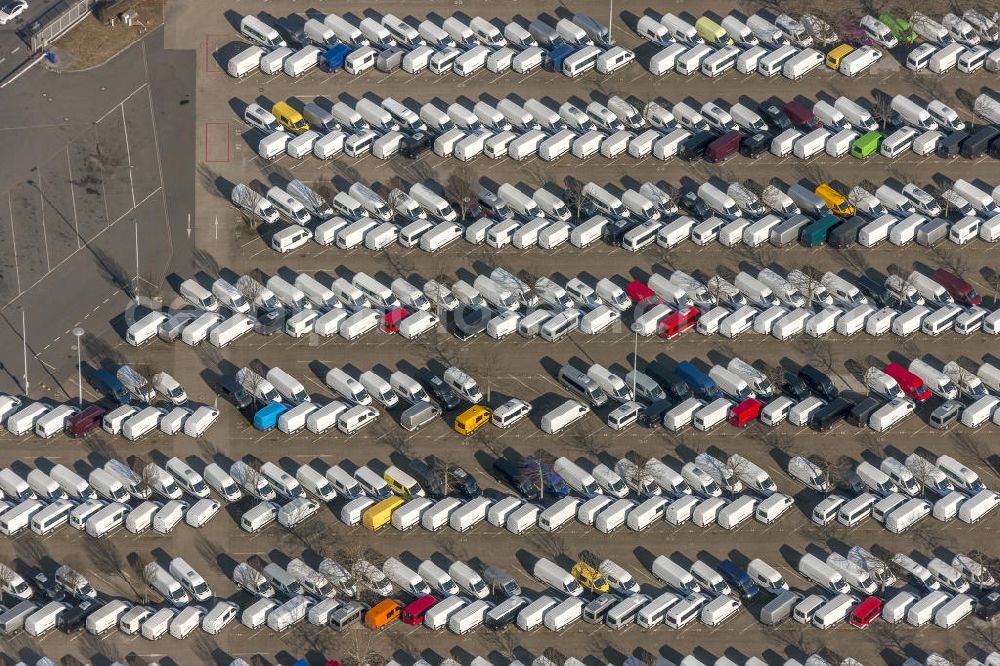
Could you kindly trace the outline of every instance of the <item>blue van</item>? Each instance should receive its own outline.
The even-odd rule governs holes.
[[[117,378],[114,374],[102,368],[95,371],[91,377],[91,381],[95,388],[121,405],[127,405],[130,401],[130,396],[122,383]]]
[[[711,401],[722,397],[721,391],[713,380],[706,374],[697,369],[694,365],[687,361],[682,361],[677,364],[676,373],[692,390],[695,396],[706,401]]]
[[[253,424],[255,428],[261,431],[267,431],[276,427],[280,416],[289,408],[281,403],[271,402],[256,412],[253,417]]]
[[[732,588],[738,591],[741,597],[748,600],[754,598],[760,591],[759,587],[748,575],[744,570],[729,560],[724,560],[718,566],[718,570],[720,574]]]
[[[523,458],[520,464],[521,472],[520,477],[539,487],[539,476],[541,476],[541,484],[546,494],[560,498],[568,496],[570,491],[569,487],[558,473],[553,470],[551,466],[534,458]]]

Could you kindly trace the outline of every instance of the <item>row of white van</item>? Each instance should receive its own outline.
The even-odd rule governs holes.
[[[802,307],[793,308],[777,305],[762,309],[747,305],[731,308],[718,306],[702,312],[694,329],[706,336],[718,334],[731,339],[750,331],[763,335],[770,335],[782,341],[798,336],[820,338],[834,332],[848,338],[862,331],[876,337],[892,332],[903,339],[919,331],[933,337],[952,331],[964,336],[979,332],[996,336],[1000,330],[1000,310],[991,312],[981,307],[966,309],[956,304],[935,308],[924,306],[912,306],[903,312],[891,307],[877,308],[870,304],[864,303],[853,307],[842,309],[832,305],[817,311]],[[650,335],[656,331],[655,321],[659,321],[672,310],[666,306],[660,305],[643,315],[654,320],[640,334]]]
[[[867,302],[847,309],[830,305],[817,311],[804,307],[771,306],[764,308],[747,305],[710,307],[703,312],[684,306],[676,308],[660,303],[635,312],[630,328],[643,337],[662,332],[663,322],[672,313],[691,312],[695,330],[706,336],[717,335],[734,338],[750,331],[783,340],[802,335],[819,338],[835,332],[847,338],[862,331],[877,337],[890,332],[904,338],[920,332],[933,337],[952,331],[964,336],[980,332],[990,335],[1000,334],[1000,310],[991,311],[979,306],[967,309],[955,304],[934,308],[921,305],[913,306],[902,312],[892,307],[877,309]],[[523,314],[513,310],[499,310],[483,301],[470,306],[481,313],[485,309],[497,312],[485,315],[486,325],[482,328],[492,338],[500,340],[515,332],[527,339],[538,337],[554,343],[577,331],[590,335],[619,330],[622,312],[602,303],[591,307],[539,308]],[[325,337],[339,335],[347,340],[353,340],[379,327],[385,314],[367,306],[352,312],[338,304],[325,311],[313,308],[304,309],[286,318],[283,331],[294,338],[314,334]],[[402,338],[414,339],[441,325],[441,318],[427,311],[416,309],[395,324]],[[152,313],[138,322],[130,338],[142,345],[156,337],[156,329],[168,317],[163,313]],[[245,315],[235,314],[228,317],[207,312],[187,326],[209,321],[208,334],[234,320],[253,320]],[[198,345],[205,336],[183,338],[187,344]],[[221,348],[237,338],[229,338]],[[244,332],[253,330],[252,322]]]
[[[392,512],[391,524],[397,531],[404,532],[418,526],[427,531],[436,532],[447,526],[458,532],[466,532],[478,525],[488,523],[516,535],[522,535],[536,528],[552,533],[575,521],[607,534],[625,527],[638,533],[660,523],[668,523],[678,528],[689,522],[704,528],[716,524],[726,530],[736,529],[752,517],[766,525],[774,523],[795,504],[791,498],[780,493],[775,493],[762,501],[748,495],[739,495],[731,500],[720,497],[703,498],[695,495],[686,495],[674,500],[658,495],[644,499],[616,498],[601,494],[587,499],[564,497],[545,509],[510,495],[494,501],[482,497],[466,501],[451,497],[435,501],[425,497],[415,497]],[[348,526],[359,526],[366,510],[376,503],[371,497],[361,497],[350,501],[340,509],[339,518]],[[261,527],[243,525],[247,531],[255,531]]]
[[[668,248],[689,238],[701,246],[716,240],[729,247],[743,243],[754,247],[768,241],[781,248],[793,244],[812,219],[829,215],[833,205],[845,216],[851,209],[870,224],[857,228],[854,240],[870,248],[885,240],[902,247],[913,241],[930,246],[945,238],[961,245],[977,237],[989,243],[1000,239],[1000,186],[978,185],[957,178],[953,187],[942,194],[960,221],[953,223],[939,217],[942,208],[929,193],[911,183],[900,191],[884,183],[872,193],[856,185],[846,197],[826,186],[827,200],[810,188],[795,182],[784,191],[770,184],[758,195],[741,183],[700,183],[695,194],[708,210],[702,221],[680,214],[671,196],[653,181],[621,190],[619,195],[593,182],[584,184],[582,214],[595,216],[573,227],[571,210],[562,199],[545,186],[529,192],[507,182],[494,191],[475,185],[476,202],[485,217],[469,224],[464,232],[467,242],[501,247],[512,243],[521,249],[536,245],[548,250],[568,241],[581,248],[597,240],[609,220],[645,223],[630,229],[618,243],[634,252],[656,241]],[[292,180],[285,190],[274,185],[263,197],[241,184],[233,188],[232,199],[235,206],[269,224],[281,219],[299,227],[315,225],[315,233],[304,230],[316,243],[350,249],[361,245],[378,250],[395,241],[408,248],[419,246],[426,251],[440,250],[441,243],[426,245],[420,239],[439,222],[457,223],[459,215],[434,183],[416,183],[406,192],[396,187],[388,195],[391,205],[369,187],[356,182],[345,192],[338,192],[330,203],[299,180]],[[570,231],[585,224],[596,228],[582,238]]]
[[[402,278],[387,286],[360,272],[349,281],[339,277],[328,287],[306,274],[300,274],[292,284],[277,276],[270,278],[255,306],[270,309],[283,306],[295,313],[284,321],[284,332],[296,338],[310,333],[354,339],[384,324],[383,312],[403,307],[411,313],[385,330],[412,339],[439,325],[440,319],[431,310],[450,314],[463,306],[494,311],[484,330],[499,340],[516,331],[526,338],[538,337],[555,342],[576,329],[593,336],[618,325],[633,303],[623,289],[607,278],[597,282],[596,289],[575,278],[562,286],[547,278],[539,279],[534,289],[498,268],[490,276],[478,276],[472,285],[461,279],[449,288],[431,279],[421,290]],[[847,337],[862,331],[877,337],[890,331],[903,338],[918,332],[934,337],[953,330],[960,335],[1000,333],[1000,309],[991,311],[981,306],[963,307],[953,302],[940,306],[915,304],[911,306],[875,308],[853,284],[829,272],[822,283],[794,270],[786,278],[766,268],[756,277],[740,272],[735,285],[717,275],[708,281],[719,298],[713,298],[707,286],[678,270],[668,279],[656,274],[649,278],[649,288],[655,299],[633,313],[631,329],[644,337],[660,332],[661,324],[671,313],[691,313],[691,323],[699,333],[733,338],[751,330],[783,340],[798,335],[821,337],[834,332]],[[254,319],[238,312],[227,318],[215,311],[182,318],[179,331],[174,325],[168,338],[161,331],[172,318],[162,312],[152,312],[128,327],[126,341],[138,347],[158,336],[169,341],[179,338],[193,347],[207,338],[221,348],[254,328]],[[916,272],[902,286],[909,300],[925,292],[935,301],[949,296],[942,286]],[[807,307],[803,293],[809,293],[821,308],[817,311]],[[233,322],[248,324],[231,331]]]
[[[153,607],[135,605],[131,602],[120,599],[112,599],[86,616],[86,627],[88,632],[95,636],[102,636],[117,628],[127,635],[140,635],[148,640],[158,640],[169,633],[175,639],[185,639],[198,627],[210,635],[218,635],[236,616],[240,606],[230,601],[219,601],[210,607],[191,605],[179,609],[170,607],[157,609]],[[0,629],[6,635],[13,635],[22,630],[31,637],[40,637],[57,627],[61,615],[73,608],[69,603],[55,601],[40,605],[30,600],[24,600],[0,615]]]
[[[510,218],[499,221],[486,216],[462,227],[450,221],[435,222],[421,219],[398,226],[393,222],[381,222],[362,216],[354,221],[337,215],[311,229],[297,224],[282,227],[272,235],[269,244],[276,251],[283,253],[302,247],[311,240],[322,246],[336,245],[345,250],[363,248],[378,251],[396,243],[408,248],[418,247],[427,252],[436,252],[462,237],[472,245],[486,244],[496,249],[506,248],[554,250],[568,243],[582,250],[602,239],[610,239],[615,224],[602,212],[576,224],[537,215],[526,221]],[[648,218],[637,213],[633,225],[612,244],[627,251],[638,252],[654,244],[670,249],[689,240],[701,246],[717,242],[727,247],[757,247],[765,243],[780,248],[795,247],[804,229],[813,221],[809,216],[793,212],[788,214],[772,213],[756,218],[713,214],[702,221],[686,215],[670,218],[659,216]],[[869,249],[887,241],[901,248],[915,241],[920,245],[933,246],[945,239],[959,246],[978,240],[991,244],[1000,240],[1000,214],[984,216],[967,215],[955,222],[914,213],[883,213],[857,228],[854,239],[847,239]],[[649,216],[658,213],[652,205],[638,199],[633,206],[642,207]],[[629,210],[616,198],[622,211]]]
[[[29,528],[36,534],[47,535],[69,525],[94,538],[107,538],[123,527],[135,535],[151,529],[161,535],[169,534],[183,521],[192,527],[201,528],[217,514],[221,506],[218,501],[205,498],[191,504],[182,500],[171,500],[167,501],[147,500],[134,507],[123,502],[98,499],[89,499],[79,502],[69,499],[58,499],[48,502],[38,499],[27,499],[15,502],[0,501],[0,533],[9,536],[14,536]]]
[[[193,438],[201,437],[218,420],[219,412],[216,408],[203,405],[194,408],[182,406],[176,406],[170,409],[153,406],[122,405],[100,416],[101,427],[110,434],[119,435],[132,442],[139,441],[157,429],[167,435],[184,434]],[[32,432],[38,436],[46,439],[64,432],[70,419],[82,411],[72,404],[55,405],[45,402],[23,401],[16,396],[0,395],[0,421],[13,436],[20,436]]]

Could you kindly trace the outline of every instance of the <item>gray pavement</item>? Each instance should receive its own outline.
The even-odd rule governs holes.
[[[389,464],[405,456],[434,454],[468,468],[491,493],[502,489],[487,472],[494,455],[509,451],[528,455],[539,449],[591,462],[612,461],[631,451],[681,465],[702,451],[744,455],[766,468],[782,491],[796,497],[796,507],[770,527],[751,521],[735,531],[660,523],[640,534],[623,530],[607,535],[575,523],[552,535],[536,531],[518,537],[483,523],[468,533],[351,529],[336,519],[336,502],[295,533],[275,525],[249,536],[233,521],[239,507],[229,507],[200,531],[181,525],[169,536],[120,532],[109,538],[117,557],[68,527],[44,539],[26,536],[0,541],[0,562],[70,564],[89,576],[100,593],[137,598],[118,570],[135,579],[126,560],[183,557],[204,575],[218,596],[250,604],[228,578],[234,564],[260,555],[265,561],[349,554],[364,545],[384,557],[470,559],[507,568],[531,594],[540,591],[525,565],[539,555],[570,564],[586,548],[633,571],[646,592],[660,589],[647,570],[651,554],[706,560],[763,558],[780,569],[797,590],[811,588],[794,570],[801,553],[843,551],[855,544],[933,557],[979,549],[996,558],[996,515],[975,526],[929,519],[913,530],[894,536],[870,520],[854,528],[812,526],[807,514],[818,499],[782,472],[787,456],[818,454],[835,464],[920,451],[930,456],[951,453],[977,471],[991,488],[1000,485],[995,426],[940,432],[927,425],[927,408],[881,436],[841,424],[823,434],[785,424],[772,431],[735,429],[725,424],[708,433],[634,429],[616,435],[592,414],[564,436],[546,437],[531,420],[504,431],[492,427],[463,440],[443,418],[409,435],[386,413],[357,435],[259,432],[211,390],[214,376],[257,360],[293,373],[318,399],[332,398],[322,379],[328,367],[389,370],[456,364],[476,375],[494,406],[511,396],[532,401],[536,415],[566,395],[553,377],[560,364],[597,362],[623,372],[633,368],[633,336],[622,327],[594,337],[576,333],[560,343],[479,337],[464,344],[442,334],[411,342],[374,332],[358,340],[246,336],[223,350],[157,342],[136,350],[119,335],[127,297],[121,288],[134,274],[134,216],[140,220],[140,264],[151,268],[164,303],[177,298],[170,284],[195,274],[295,271],[460,278],[497,264],[540,275],[642,278],[654,271],[718,272],[765,265],[858,272],[958,263],[987,299],[996,299],[982,270],[995,266],[996,250],[977,241],[958,249],[887,246],[850,253],[798,247],[752,252],[690,245],[631,254],[599,244],[586,249],[488,251],[459,242],[434,255],[398,248],[381,255],[311,246],[279,256],[243,225],[223,195],[227,184],[293,176],[321,186],[356,178],[372,184],[429,175],[442,183],[452,174],[537,185],[573,178],[609,183],[722,176],[743,179],[882,181],[886,176],[925,184],[944,176],[998,180],[990,163],[907,158],[892,162],[821,159],[808,165],[766,156],[753,165],[738,158],[715,170],[656,160],[563,160],[554,164],[475,161],[467,165],[429,155],[418,162],[349,160],[263,163],[255,156],[237,111],[250,100],[375,95],[426,101],[514,94],[557,100],[622,94],[670,100],[836,94],[871,96],[873,91],[920,92],[931,84],[888,64],[853,81],[824,72],[793,83],[781,78],[653,79],[636,64],[611,79],[477,75],[468,80],[381,74],[231,79],[219,70],[217,57],[238,39],[224,3],[173,4],[166,27],[102,69],[69,78],[34,72],[17,85],[56,97],[37,122],[54,124],[44,151],[27,150],[25,134],[14,131],[16,170],[1,180],[11,206],[0,205],[0,257],[4,258],[5,330],[0,330],[0,389],[21,392],[20,303],[27,304],[30,352],[46,363],[44,376],[33,360],[31,396],[75,397],[78,387],[68,327],[84,322],[84,363],[125,360],[175,375],[196,403],[218,404],[223,415],[203,439],[153,435],[135,445],[99,432],[83,440],[0,437],[0,464],[20,470],[59,462],[86,470],[110,457],[161,461],[176,454],[197,465],[251,455],[283,464]],[[281,635],[232,623],[221,635],[147,641],[115,632],[99,639],[51,633],[38,641],[20,636],[3,647],[5,657],[47,654],[105,664],[133,653],[148,662],[228,665],[230,658],[260,656],[264,663],[350,661],[366,650],[399,660],[486,657],[501,665],[513,656],[526,662],[550,647],[591,664],[618,663],[641,648],[676,662],[692,651],[708,664],[715,656],[762,655],[769,664],[821,650],[873,664],[894,664],[938,650],[957,664],[1000,645],[997,628],[971,619],[950,630],[877,624],[862,632],[844,625],[825,632],[790,622],[771,630],[757,622],[758,606],[753,605],[721,627],[613,631],[580,623],[562,633],[478,630],[464,637],[397,624],[374,636],[362,628],[343,635],[303,625]],[[639,339],[638,361],[695,359],[711,363],[733,355],[794,368],[809,361],[830,371],[841,388],[863,391],[858,370],[874,362],[923,356],[977,363],[997,353],[995,341],[985,336],[835,337],[818,344],[745,334],[734,340],[691,333],[673,341]],[[378,5],[378,11],[422,16],[430,12],[534,17],[554,7],[538,3],[501,5],[467,0],[462,6],[392,2]],[[615,36],[628,47],[638,43],[626,27],[646,5],[632,1],[615,3]],[[953,104],[958,92],[993,83],[989,76],[952,74],[935,86]],[[274,17],[306,8],[282,0],[264,7]],[[606,18],[605,4],[574,2],[571,8]],[[368,7],[353,0],[338,4],[341,14],[366,15]],[[26,102],[0,102],[12,105],[11,128],[30,111]],[[731,7],[713,1],[703,8],[726,13]],[[85,399],[100,399],[88,384]]]

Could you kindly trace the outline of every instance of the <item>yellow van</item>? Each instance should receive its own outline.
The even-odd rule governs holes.
[[[855,48],[847,44],[842,44],[835,47],[828,52],[826,56],[825,63],[828,68],[835,70],[839,70],[841,60],[846,56],[853,52]]]
[[[572,568],[570,573],[577,582],[584,588],[593,592],[601,593],[608,592],[610,588],[608,581],[602,573],[596,568],[581,561],[576,563]]]
[[[424,496],[425,492],[414,478],[405,472],[394,466],[389,466],[383,473],[383,479],[393,492],[407,501],[417,496]]]
[[[696,20],[695,25],[696,32],[708,45],[722,47],[733,45],[733,40],[724,28],[708,17],[702,16]]]
[[[468,436],[481,427],[488,423],[492,414],[491,410],[485,407],[478,405],[474,405],[457,416],[454,423],[454,430],[464,436]]]
[[[390,498],[383,500],[369,507],[362,515],[362,522],[365,527],[373,531],[377,531],[389,524],[393,512],[406,502],[402,497],[395,496]]]
[[[835,215],[842,217],[849,217],[855,214],[855,210],[846,197],[828,184],[824,183],[815,188],[815,192],[827,205]]]
[[[310,129],[310,127],[301,114],[285,102],[278,102],[273,105],[272,112],[279,124],[287,130],[296,134],[300,134]]]

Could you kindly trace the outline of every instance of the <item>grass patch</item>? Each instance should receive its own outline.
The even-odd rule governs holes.
[[[102,23],[93,13],[55,43],[56,48],[62,52],[67,61],[65,71],[77,71],[91,68],[102,64],[162,24],[165,0],[136,0],[128,5],[137,11],[140,25],[126,26],[116,18],[114,26]]]

